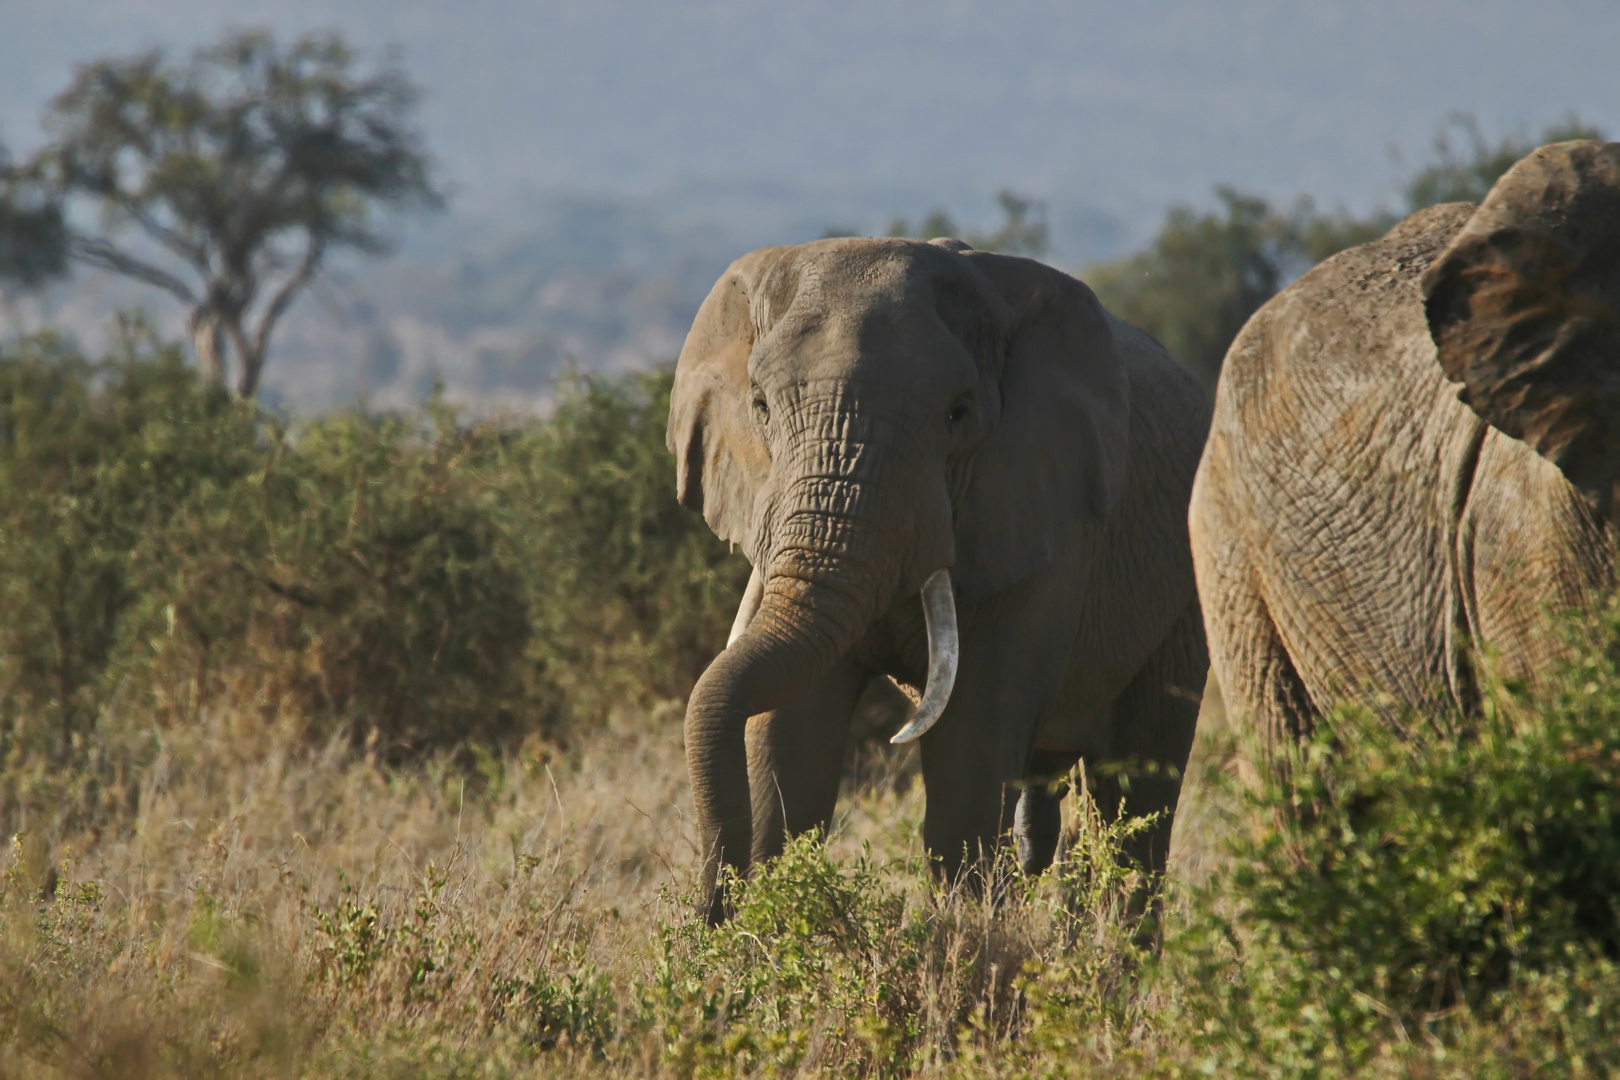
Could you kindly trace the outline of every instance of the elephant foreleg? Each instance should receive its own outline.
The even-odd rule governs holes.
[[[781,853],[787,837],[830,825],[840,785],[847,736],[855,704],[869,676],[847,658],[836,663],[831,670],[789,705],[750,718],[745,732],[752,805],[752,865]]]
[[[1199,499],[1196,495],[1190,517],[1195,538],[1193,555],[1205,609],[1211,672],[1218,683],[1229,724],[1237,731],[1249,734],[1263,756],[1288,750],[1314,726],[1315,708],[1257,582],[1254,560],[1224,503],[1213,497]],[[1254,769],[1262,763],[1240,759],[1240,765],[1250,783],[1258,776]],[[1284,752],[1272,765],[1283,765],[1288,758]]]
[[[940,877],[950,882],[965,868],[993,856],[1015,823],[1017,802],[1029,790],[1016,784],[1030,774],[1032,747],[1040,721],[1059,696],[1075,634],[1076,596],[1063,582],[1036,576],[981,607],[973,624],[964,629],[960,667],[951,701],[935,727],[921,739],[921,765],[928,798],[922,834]],[[1041,793],[1030,796],[1030,822],[1040,847],[1040,835],[1053,823],[1058,803]]]

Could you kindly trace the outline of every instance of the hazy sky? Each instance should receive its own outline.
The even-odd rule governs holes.
[[[1391,146],[1421,158],[1437,123],[1451,110],[1472,111],[1490,133],[1539,127],[1570,112],[1620,132],[1620,2],[1610,0],[1141,0],[1137,2],[889,0],[454,0],[0,0],[0,136],[21,151],[36,142],[42,104],[66,83],[75,60],[162,43],[182,47],[212,38],[225,26],[270,24],[283,31],[336,26],[366,50],[395,45],[427,93],[423,115],[430,143],[465,208],[489,207],[522,190],[628,192],[660,197],[733,186],[827,199],[885,190],[886,199],[982,206],[1004,184],[1060,203],[1091,206],[1139,225],[1174,200],[1206,201],[1212,184],[1225,181],[1282,198],[1303,191],[1360,209],[1390,198],[1400,169],[1390,162]]]

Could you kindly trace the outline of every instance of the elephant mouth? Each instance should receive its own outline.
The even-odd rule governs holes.
[[[948,569],[942,568],[930,575],[919,592],[923,605],[928,647],[928,665],[924,691],[911,718],[890,740],[892,744],[901,745],[915,741],[933,727],[943,713],[953,690],[960,659],[960,642],[952,582]],[[758,611],[764,595],[764,576],[756,569],[751,575],[728,637],[727,648],[731,647],[741,637]]]

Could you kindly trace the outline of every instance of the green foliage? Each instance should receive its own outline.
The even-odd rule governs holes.
[[[901,216],[891,222],[886,235],[892,237],[909,237],[926,240],[944,237],[958,237],[975,249],[1038,258],[1049,249],[1049,228],[1045,219],[1045,207],[1043,203],[1005,189],[998,193],[997,200],[1004,216],[1001,225],[992,233],[962,232],[948,212],[942,208],[933,209],[914,228]]]
[[[561,972],[539,965],[529,977],[504,982],[496,993],[501,1000],[501,1015],[522,1031],[527,1042],[541,1051],[577,1049],[601,1058],[617,1035],[615,990],[607,976],[593,963],[575,956],[562,958],[565,964],[572,958],[570,969]]]
[[[1221,186],[1216,192],[1224,207],[1223,213],[1199,215],[1187,207],[1175,207],[1147,250],[1115,263],[1093,268],[1084,276],[1106,308],[1123,319],[1151,332],[1174,355],[1212,385],[1228,345],[1250,316],[1279,289],[1292,248],[1288,222],[1275,215],[1264,200]]]
[[[549,422],[510,433],[490,477],[499,486],[512,523],[506,532],[507,558],[524,570],[533,635],[529,654],[544,675],[575,708],[598,716],[614,706],[683,697],[724,641],[748,575],[747,562],[716,540],[699,517],[681,508],[673,497],[671,460],[663,442],[672,374],[668,370],[613,379],[573,376],[561,383],[559,406]]]
[[[152,345],[139,323],[125,322],[116,352],[102,364],[89,364],[49,336],[26,341],[0,360],[0,603],[8,615],[0,624],[0,744],[7,753],[58,753],[93,720],[107,698],[102,676],[120,640],[122,618],[134,599],[128,563],[145,538],[171,520],[199,493],[234,484],[247,475],[256,459],[254,424],[219,392],[200,387],[175,350]]]
[[[1141,970],[1152,961],[1157,909],[1142,900],[1159,885],[1121,856],[1136,836],[1150,827],[1152,818],[1125,818],[1105,822],[1092,798],[1078,790],[1062,859],[1052,868],[1056,889],[1042,907],[1054,927],[1054,948],[1026,963],[1015,984],[1025,999],[1021,1052],[1048,1064],[1036,1073],[1061,1076],[1109,1061],[1128,1048],[1148,1011],[1138,983]]]
[[[202,366],[223,383],[227,349],[236,355],[238,394],[255,393],[273,327],[333,250],[345,247],[374,254],[388,246],[378,210],[438,204],[419,137],[409,123],[416,91],[402,71],[390,64],[364,77],[355,73],[352,49],[335,34],[308,35],[284,47],[265,30],[231,32],[217,46],[196,50],[189,64],[173,65],[157,49],[130,59],[105,59],[81,66],[72,84],[53,100],[44,124],[55,138],[19,171],[41,183],[55,202],[84,201],[102,214],[100,232],[74,232],[67,238],[70,257],[166,290],[192,309],[191,328]],[[131,228],[141,235],[136,245],[118,239]]]
[[[1196,895],[1191,920],[1167,945],[1168,970],[1183,989],[1176,1021],[1188,1034],[1201,1067],[1235,1075],[1304,1076],[1350,1074],[1416,1046],[1487,1045],[1567,1074],[1606,1074],[1620,1065],[1620,968],[1620,728],[1620,604],[1609,605],[1597,640],[1539,697],[1521,688],[1495,687],[1480,721],[1463,726],[1411,724],[1404,735],[1365,709],[1345,708],[1329,718],[1299,753],[1287,778],[1272,776],[1247,798],[1257,829],[1236,839],[1233,868],[1218,887]]]
[[[118,795],[120,763],[150,753],[148,733],[230,701],[241,722],[291,725],[320,740],[339,730],[377,737],[387,757],[438,747],[517,740],[611,708],[682,697],[723,641],[748,568],[669,496],[669,459],[662,445],[668,373],[570,382],[552,420],[464,426],[443,406],[401,416],[338,414],[291,429],[207,383],[132,322],[112,358],[92,364],[46,337],[0,355],[0,670],[0,813],[73,814]]]
[[[1169,351],[1213,387],[1230,343],[1251,315],[1282,287],[1318,262],[1342,250],[1378,238],[1399,219],[1383,209],[1361,218],[1342,211],[1323,213],[1305,196],[1283,211],[1261,198],[1222,185],[1215,190],[1221,210],[1201,214],[1184,205],[1172,208],[1163,227],[1143,252],[1087,268],[1082,275],[1110,311],[1154,335]],[[1547,128],[1536,141],[1509,137],[1494,146],[1485,141],[1472,117],[1453,117],[1435,138],[1435,161],[1416,172],[1403,190],[1410,211],[1445,200],[1478,201],[1503,172],[1537,145],[1574,138],[1601,138],[1601,133],[1575,119]],[[1449,133],[1455,128],[1470,139],[1467,154],[1456,151]]]
[[[190,716],[226,691],[262,700],[269,715],[290,713],[316,722],[318,732],[342,723],[376,731],[393,745],[421,746],[509,734],[526,709],[522,662],[529,632],[521,571],[501,558],[503,535],[498,496],[474,468],[491,437],[483,429],[462,429],[442,410],[428,417],[336,416],[310,424],[293,436],[266,427],[254,456],[254,471],[230,486],[211,486],[151,531],[156,534],[130,554],[130,579],[139,596],[125,618],[126,645],[118,669],[163,715]]]
[[[1475,118],[1470,114],[1460,113],[1449,116],[1435,136],[1431,163],[1423,167],[1406,182],[1403,192],[1409,212],[1444,202],[1480,202],[1498,178],[1528,153],[1540,146],[1564,141],[1602,139],[1603,132],[1573,115],[1544,129],[1535,138],[1507,135],[1494,145],[1485,138]],[[1467,142],[1467,150],[1459,150],[1453,138],[1454,133]]]
[[[0,146],[0,283],[27,288],[37,287],[67,272],[67,231],[61,208],[26,171],[13,167],[4,149]]]
[[[932,947],[937,933],[926,913],[907,906],[904,895],[885,885],[868,858],[843,867],[831,862],[817,836],[809,835],[792,840],[784,854],[735,887],[736,917],[712,929],[696,918],[663,927],[654,978],[643,990],[645,1019],[663,1037],[666,1063],[678,1077],[791,1076],[810,1070],[822,1075],[904,1076],[922,1048],[924,1003],[917,997],[921,975],[941,962]]]

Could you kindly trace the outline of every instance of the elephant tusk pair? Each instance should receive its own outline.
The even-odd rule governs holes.
[[[949,570],[941,568],[929,577],[921,590],[929,650],[929,662],[924,692],[912,718],[890,741],[897,745],[913,741],[928,731],[939,719],[950,698],[957,673],[960,649],[953,590]]]
[[[929,730],[939,719],[950,698],[958,668],[960,646],[951,578],[948,570],[941,568],[928,577],[921,590],[929,652],[926,682],[922,697],[911,719],[890,741],[897,745],[913,741]],[[757,568],[751,575],[728,638],[728,648],[740,638],[761,605],[765,583]]]

